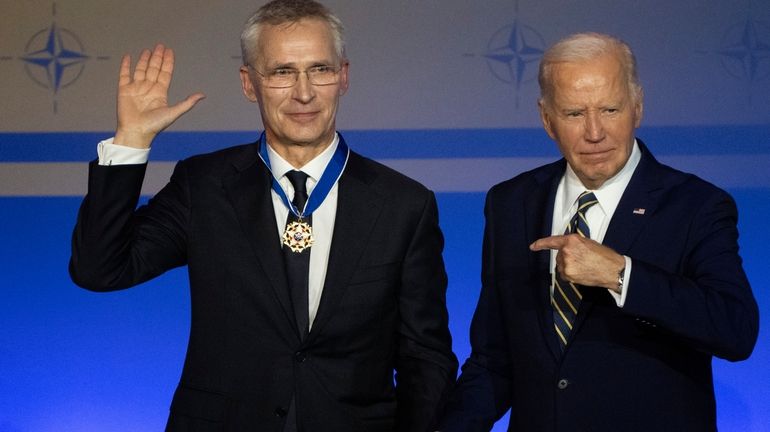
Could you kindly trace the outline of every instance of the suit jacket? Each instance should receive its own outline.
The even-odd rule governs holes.
[[[738,254],[737,209],[729,194],[702,180],[658,163],[640,141],[642,157],[609,224],[603,244],[633,259],[626,304],[620,309],[605,288],[583,287],[584,296],[565,352],[561,352],[554,329],[550,293],[549,251],[531,252],[527,246],[537,239],[551,235],[553,207],[557,186],[566,168],[565,159],[536,169],[495,186],[488,192],[482,270],[482,290],[471,326],[472,354],[464,365],[445,418],[443,431],[485,431],[510,408],[509,431],[704,431],[716,429],[711,363],[713,355],[733,361],[749,357],[758,333],[758,310]]]
[[[443,238],[439,228],[434,194],[418,183],[386,167],[352,152],[339,184],[337,212],[325,284],[316,319],[308,336],[300,340],[290,299],[271,198],[271,175],[258,157],[255,143],[190,158],[178,164],[169,183],[145,206],[135,210],[146,165],[110,166],[90,165],[88,193],[81,206],[74,234],[70,273],[74,282],[90,290],[111,291],[136,285],[177,266],[188,265],[192,313],[190,340],[181,379],[172,402],[167,430],[224,431],[282,431],[291,399],[295,400],[299,431],[427,431],[456,375],[457,361],[452,353],[445,300],[446,278],[442,257]]]

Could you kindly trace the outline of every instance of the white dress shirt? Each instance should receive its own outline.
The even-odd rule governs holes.
[[[311,329],[318,309],[325,279],[336,214],[338,194],[338,184],[336,181],[329,193],[322,203],[312,214],[312,222],[313,244],[310,250],[308,289],[309,324]],[[333,141],[324,151],[299,169],[308,175],[306,186],[309,200],[326,167],[331,160],[337,148],[340,138],[335,134]],[[273,173],[289,199],[293,201],[294,193],[293,187],[285,174],[295,168],[276,153],[268,143],[268,155]],[[283,235],[289,210],[284,202],[275,191],[271,190],[273,205],[279,238]]]
[[[309,268],[308,293],[309,325],[311,329],[317,312],[323,288],[328,262],[336,214],[338,194],[338,182],[335,183],[323,203],[312,214],[312,226],[314,242],[311,248]],[[147,162],[149,157],[149,149],[137,149],[115,144],[111,138],[98,143],[97,150],[100,165],[142,164]],[[299,169],[308,175],[307,184],[308,198],[312,195],[316,185],[331,159],[339,143],[339,136],[335,133],[332,143],[320,154]],[[285,174],[295,168],[273,150],[268,142],[268,156],[273,174],[277,179],[290,201],[294,198],[294,189]],[[271,188],[271,193],[279,242],[284,230],[289,211],[280,196]]]
[[[590,232],[591,239],[597,242],[602,243],[611,219],[628,184],[641,158],[641,153],[635,140],[634,142],[632,152],[625,166],[614,176],[604,182],[600,188],[593,190],[586,188],[579,179],[572,168],[567,163],[567,168],[559,183],[555,198],[552,225],[552,235],[560,235],[564,234],[571,218],[577,210],[577,201],[580,194],[587,190],[591,190],[599,202],[587,210],[586,217]],[[632,263],[630,257],[624,256],[626,262],[623,283],[620,294],[608,289],[619,307],[623,306],[628,292]],[[550,264],[552,279],[555,279],[556,250],[552,250]],[[553,291],[553,280],[550,289]]]

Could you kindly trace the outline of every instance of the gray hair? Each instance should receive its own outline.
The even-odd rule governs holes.
[[[609,54],[616,55],[620,61],[632,99],[638,103],[642,95],[642,88],[639,82],[635,57],[629,45],[619,39],[605,34],[595,33],[579,33],[568,36],[556,43],[544,53],[539,66],[538,80],[541,92],[540,103],[552,102],[553,93],[552,76],[554,66],[559,63],[587,62]]]
[[[256,59],[256,49],[259,43],[259,36],[264,25],[275,25],[296,23],[302,19],[309,18],[320,19],[328,24],[332,33],[335,49],[338,59],[343,60],[345,55],[344,28],[339,18],[323,5],[313,0],[274,0],[259,8],[246,22],[240,38],[243,65],[248,65]]]

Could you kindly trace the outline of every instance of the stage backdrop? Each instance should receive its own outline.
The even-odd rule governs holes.
[[[446,239],[445,257],[450,279],[448,299],[455,352],[462,361],[469,355],[468,326],[478,296],[483,197],[489,186],[559,156],[540,127],[536,110],[536,67],[544,48],[571,32],[593,30],[619,35],[635,48],[645,91],[645,117],[639,134],[662,161],[697,174],[729,190],[740,208],[741,253],[763,315],[770,313],[767,216],[770,212],[770,9],[766,0],[593,0],[487,0],[479,2],[463,0],[339,0],[327,2],[346,23],[352,87],[343,99],[338,125],[353,148],[404,172],[436,190]],[[79,202],[86,189],[86,163],[95,156],[95,144],[113,131],[116,78],[121,55],[163,42],[177,50],[177,69],[171,96],[174,101],[198,90],[209,97],[158,139],[153,149],[145,192],[149,195],[164,184],[175,161],[193,154],[255,140],[260,126],[257,108],[242,97],[238,78],[240,29],[244,20],[261,3],[249,1],[169,0],[0,0],[0,431],[161,431],[182,364],[189,328],[189,295],[184,268],[128,291],[97,295],[77,288],[68,278],[69,238]],[[722,431],[770,431],[770,342],[764,325],[752,358],[740,364],[714,360],[719,426]]]

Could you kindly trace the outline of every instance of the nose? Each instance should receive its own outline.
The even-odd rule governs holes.
[[[605,131],[600,114],[595,112],[590,112],[586,114],[585,121],[585,140],[589,142],[599,142],[603,140],[605,136]]]
[[[314,86],[310,82],[307,73],[299,73],[296,83],[294,87],[294,98],[303,103],[308,103],[312,101],[315,95],[314,90]]]

